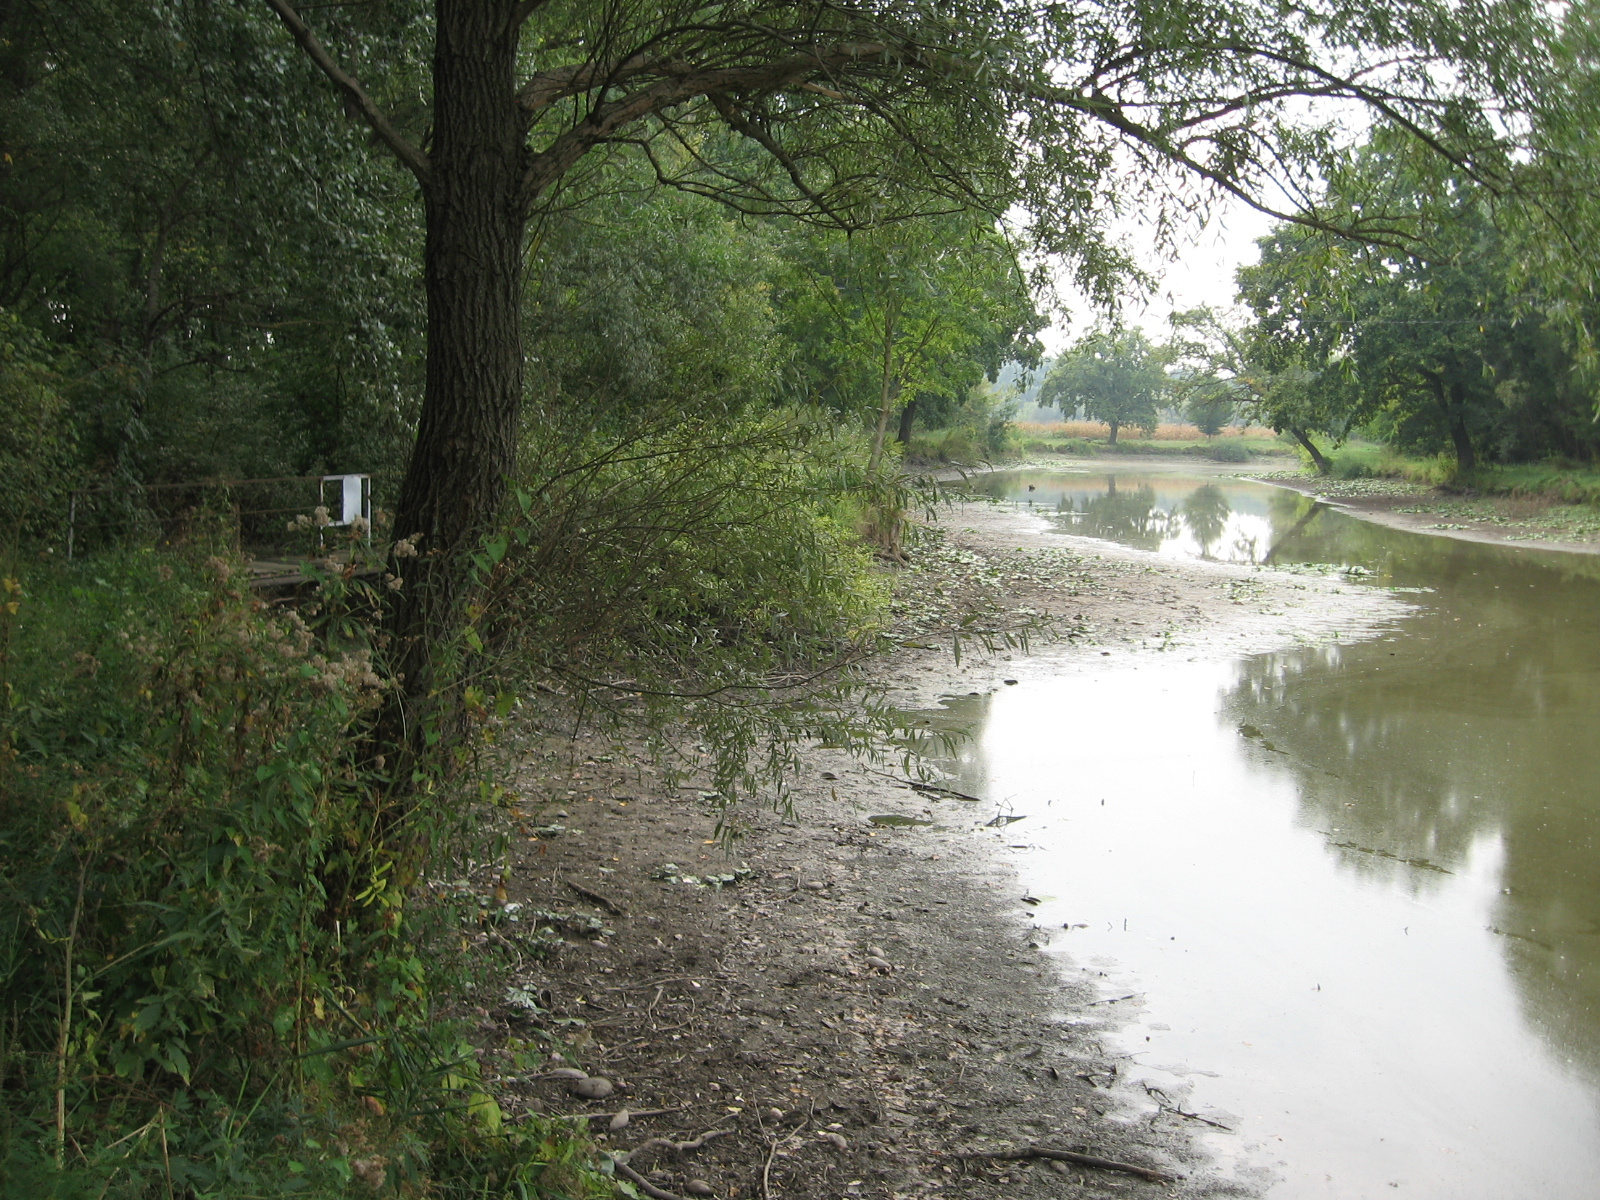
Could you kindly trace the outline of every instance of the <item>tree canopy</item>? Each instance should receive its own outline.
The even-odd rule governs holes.
[[[1109,425],[1109,443],[1115,446],[1121,426],[1134,425],[1153,431],[1170,387],[1164,356],[1137,329],[1094,332],[1080,340],[1058,359],[1043,382],[1038,401],[1041,405],[1058,407],[1068,414],[1081,408],[1089,417]]]

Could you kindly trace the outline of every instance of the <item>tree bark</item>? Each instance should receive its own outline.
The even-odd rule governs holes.
[[[1331,474],[1331,463],[1316,446],[1306,431],[1299,427],[1292,427],[1288,430],[1298,443],[1306,450],[1317,470],[1318,474],[1325,476]]]
[[[1113,447],[1117,445],[1117,441],[1119,429],[1121,422],[1114,419],[1108,420],[1109,432],[1108,445]]]
[[[1451,438],[1459,472],[1469,472],[1477,466],[1477,456],[1465,421],[1465,389],[1459,382],[1446,386],[1441,373],[1431,373],[1426,376],[1435,401],[1443,416]]]
[[[1465,472],[1474,470],[1477,464],[1477,455],[1466,425],[1466,407],[1465,388],[1457,382],[1450,387],[1451,402],[1449,411],[1451,436],[1455,451],[1459,470]]]
[[[876,473],[881,460],[893,403],[899,393],[900,388],[894,377],[893,362],[896,328],[895,315],[892,310],[885,314],[878,417],[870,449],[868,469],[869,473]]]
[[[897,439],[898,443],[903,446],[909,444],[912,434],[917,408],[917,399],[914,397],[909,400],[901,411]]]
[[[414,705],[434,693],[440,649],[432,640],[455,627],[470,579],[471,556],[500,513],[515,462],[524,380],[521,305],[526,207],[523,184],[527,163],[525,119],[516,101],[517,0],[437,0],[433,75],[435,103],[430,177],[424,191],[426,227],[427,370],[417,437],[398,501],[394,530],[397,539],[420,533],[418,558],[396,561],[404,584],[391,611],[394,665],[403,677],[413,739],[421,732]]]

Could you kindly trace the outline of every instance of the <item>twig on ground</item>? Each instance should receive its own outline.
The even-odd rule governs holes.
[[[678,1195],[660,1188],[652,1184],[642,1175],[626,1164],[614,1161],[615,1170],[633,1183],[647,1196],[654,1200],[683,1200]]]
[[[708,1141],[714,1138],[736,1132],[731,1129],[714,1129],[690,1140],[679,1142],[664,1138],[653,1138],[649,1139],[636,1148],[632,1153],[637,1154],[654,1147],[662,1147],[680,1154],[699,1149]]]
[[[1037,1158],[1064,1162],[1134,1175],[1152,1182],[1164,1184],[1174,1182],[1174,1177],[1157,1170],[1092,1155],[1044,1147],[1031,1146],[1018,1150],[968,1153],[959,1156],[966,1159],[981,1159],[1007,1161],[1020,1161]]]
[[[667,1114],[682,1111],[683,1105],[671,1108],[665,1108],[650,1110],[628,1110],[630,1119],[634,1119]],[[582,1116],[591,1121],[614,1118],[617,1113],[594,1113],[592,1114],[568,1114],[566,1115]]]
[[[869,772],[904,785],[920,792],[944,795],[967,801],[981,802],[981,798],[962,792],[929,783],[909,779],[886,772],[878,771],[868,768]]]
[[[565,878],[564,882],[577,894],[600,905],[613,915],[619,916],[626,915],[625,908],[603,894],[588,888],[576,882],[570,878]]]

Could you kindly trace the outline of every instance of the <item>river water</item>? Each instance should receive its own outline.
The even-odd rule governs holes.
[[[1109,1013],[1127,1021],[1113,1040],[1153,1098],[1233,1130],[1192,1123],[1240,1176],[1262,1181],[1273,1200],[1410,1196],[1441,1200],[1588,1200],[1600,1189],[1600,556],[1474,543],[1375,526],[1283,489],[1243,481],[1118,470],[987,475],[977,486],[1031,506],[1065,532],[1110,539],[1166,556],[1358,566],[1371,586],[1404,588],[1415,609],[1370,640],[1289,649],[1220,663],[1152,653],[949,702],[950,719],[973,730],[953,768],[970,789],[1022,820],[1005,828],[1050,950],[1094,974]]]

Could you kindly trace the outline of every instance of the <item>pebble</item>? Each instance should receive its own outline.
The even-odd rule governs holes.
[[[805,881],[801,886],[805,889],[815,891],[824,890],[827,885],[825,882],[818,880]]]
[[[842,1134],[826,1131],[818,1131],[817,1136],[819,1140],[842,1152],[847,1150],[849,1146],[848,1140]]]
[[[887,952],[883,949],[877,946],[867,946],[865,952],[868,956],[872,956],[884,959],[888,958]]]
[[[613,1115],[608,1124],[608,1128],[613,1131],[621,1130],[628,1126],[630,1119],[630,1114],[627,1108],[623,1108]]]
[[[684,1191],[690,1195],[706,1197],[713,1196],[715,1191],[708,1182],[698,1179],[693,1179],[684,1184]]]
[[[615,1088],[610,1080],[599,1077],[588,1077],[571,1082],[570,1090],[573,1095],[583,1099],[592,1100],[604,1099],[614,1094]]]
[[[875,955],[871,955],[866,958],[867,965],[872,968],[888,972],[894,969],[891,963],[882,957]]]

